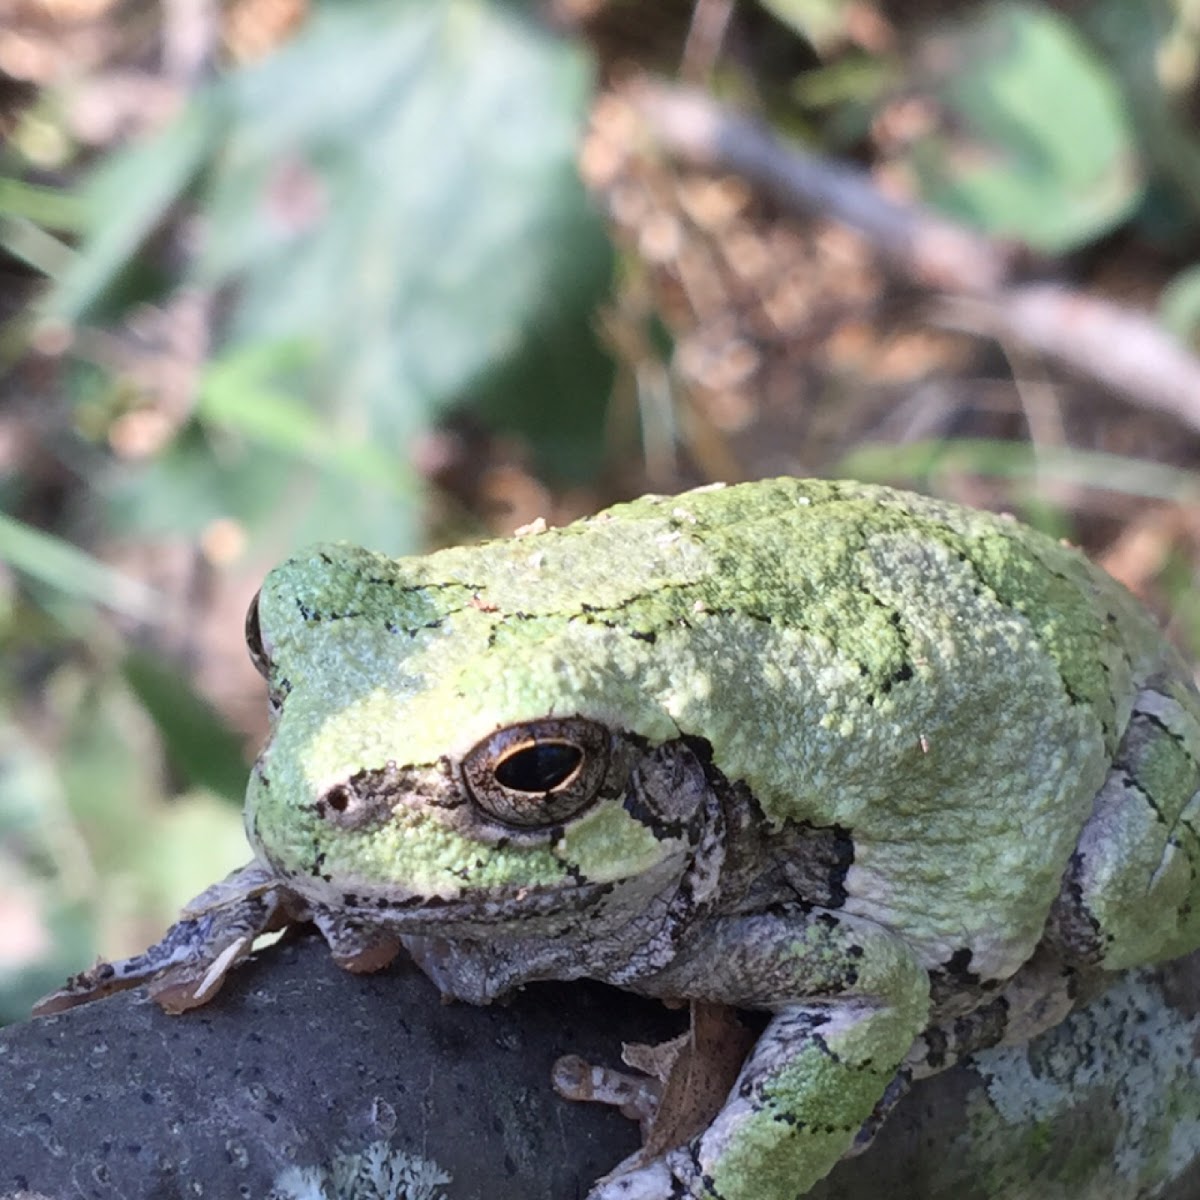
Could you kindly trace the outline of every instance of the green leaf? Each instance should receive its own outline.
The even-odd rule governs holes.
[[[59,538],[36,529],[0,513],[0,560],[39,581],[70,596],[95,602],[127,615],[149,618],[161,608],[161,601],[150,588],[123,575]]]
[[[954,439],[943,441],[920,441],[902,444],[863,444],[849,453],[827,472],[830,476],[884,482],[925,482],[940,475],[971,474],[1020,480],[1065,483],[1190,505],[1200,501],[1200,474],[1144,460],[1068,447],[1038,447],[1022,442],[981,439]]]
[[[197,414],[210,425],[219,426],[277,454],[299,459],[318,467],[372,483],[380,487],[400,491],[400,481],[394,458],[372,442],[333,436],[318,410],[293,388],[284,385],[289,371],[309,365],[311,356],[304,344],[281,342],[261,343],[249,342],[245,350],[228,352],[204,374]]]
[[[74,231],[84,228],[86,221],[86,207],[80,198],[61,189],[32,184],[17,179],[0,177],[0,217],[29,219],[44,228]]]
[[[794,30],[808,41],[820,52],[824,52],[844,35],[847,16],[854,0],[759,0],[760,5],[769,11],[782,23]]]
[[[1164,326],[1184,342],[1196,346],[1200,332],[1200,266],[1191,266],[1175,276],[1161,294],[1159,302],[1159,316]]]
[[[0,907],[5,917],[0,939],[0,1024],[27,1017],[31,1004],[94,954],[93,921],[82,902],[91,879],[90,864],[66,813],[62,789],[51,756],[11,720],[8,712],[0,712]]]
[[[116,502],[138,527],[161,526],[167,513],[182,515],[189,529],[217,515],[235,518],[257,539],[264,529],[285,543],[348,537],[397,553],[421,544],[415,455],[423,435],[448,411],[472,407],[498,429],[526,435],[543,472],[574,480],[597,469],[613,368],[592,327],[592,314],[608,293],[613,253],[577,176],[574,159],[592,88],[590,63],[583,51],[499,0],[350,0],[316,9],[296,38],[263,63],[219,80],[166,134],[119,157],[86,190],[96,215],[107,208],[108,223],[96,221],[47,304],[47,314],[69,321],[94,317],[136,279],[137,252],[172,202],[194,195],[202,213],[203,251],[193,281],[222,292],[222,343],[203,379],[196,420],[169,455],[118,482]]]
[[[245,792],[247,769],[240,740],[210,704],[198,694],[184,676],[162,659],[144,651],[133,650],[125,658],[122,669],[125,679],[159,731],[168,760],[191,785],[203,787],[241,807]]]
[[[1122,221],[1138,203],[1144,190],[1137,143],[1116,82],[1067,21],[1046,8],[1011,3],[982,6],[970,23],[940,38],[929,57],[939,64],[930,86],[930,98],[945,114],[937,131],[915,141],[910,157],[927,200],[990,233],[1021,238],[1042,251],[1062,252],[1088,242]]]
[[[40,306],[45,322],[72,324],[91,314],[130,264],[143,243],[194,182],[213,150],[223,123],[216,95],[209,93],[194,100],[174,122],[152,138],[106,160],[80,192],[85,237],[79,253],[62,272]]]
[[[563,437],[596,443],[612,374],[591,330],[591,313],[607,291],[612,261],[604,231],[578,180],[574,158],[591,88],[590,66],[581,52],[503,5],[472,0],[340,4],[320,11],[296,40],[268,62],[230,83],[235,120],[206,205],[210,232],[204,277],[240,287],[230,325],[233,353],[255,344],[303,342],[312,355],[299,392],[313,405],[324,444],[339,443],[373,475],[384,462],[398,491],[411,476],[409,447],[442,413],[486,395],[486,411],[496,423],[535,434],[554,426],[541,446],[543,466],[582,465],[586,456],[563,452]],[[327,503],[327,523],[339,516]]]

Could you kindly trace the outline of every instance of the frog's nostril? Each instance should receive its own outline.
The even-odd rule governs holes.
[[[351,792],[345,785],[336,785],[325,794],[324,801],[337,812],[342,813],[346,811],[353,799]]]
[[[352,776],[331,784],[317,796],[314,807],[317,814],[324,821],[345,829],[359,829],[388,820],[397,799],[393,775],[386,771],[360,771]]]

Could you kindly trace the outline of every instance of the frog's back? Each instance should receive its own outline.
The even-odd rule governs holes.
[[[314,591],[312,560],[303,565],[306,612],[351,608],[378,649],[360,656],[377,670],[392,644],[403,648],[389,710],[415,761],[466,748],[498,727],[554,713],[577,713],[660,743],[682,735],[706,740],[723,775],[747,785],[761,819],[773,830],[799,823],[845,830],[855,852],[846,880],[847,910],[903,932],[931,964],[970,952],[973,972],[1003,978],[1032,952],[1084,833],[1088,873],[1079,886],[1116,932],[1099,957],[1132,959],[1193,940],[1194,883],[1198,728],[1196,697],[1182,663],[1132,597],[1077,552],[1005,518],[885,488],[851,483],[782,479],[634,501],[561,529],[406,560],[335,563],[329,599]],[[1143,805],[1121,809],[1143,832],[1134,859],[1112,854],[1092,817],[1125,749],[1138,753]],[[1144,928],[1118,919],[1147,895],[1146,865],[1165,858],[1179,928],[1152,950]],[[1125,737],[1137,712],[1139,729],[1163,727],[1134,745]],[[1062,917],[1063,940],[1080,940]]]
[[[925,941],[928,958],[943,962],[970,948],[976,971],[1002,976],[1031,951],[1054,907],[1074,955],[1114,967],[1186,952],[1199,943],[1200,705],[1187,668],[1138,602],[1080,553],[1008,518],[876,486],[786,479],[632,503],[602,516],[633,546],[640,523],[703,551],[706,570],[678,593],[671,618],[688,629],[657,628],[675,665],[665,702],[680,730],[707,738],[725,774],[747,782],[769,821],[840,825],[854,841],[855,861],[847,880],[847,908]],[[636,624],[639,600],[626,601],[623,617]],[[1059,892],[1073,896],[1069,918]]]

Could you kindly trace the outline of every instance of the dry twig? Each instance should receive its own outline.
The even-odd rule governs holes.
[[[628,98],[657,145],[669,155],[694,167],[739,175],[786,211],[829,218],[857,231],[897,273],[936,296],[928,318],[940,326],[1013,341],[1147,407],[1167,412],[1200,431],[1200,360],[1145,314],[1058,284],[1024,282],[1018,277],[1030,259],[1019,246],[990,239],[915,204],[901,204],[883,195],[865,172],[785,144],[764,124],[731,111],[700,91],[642,80],[629,88]]]

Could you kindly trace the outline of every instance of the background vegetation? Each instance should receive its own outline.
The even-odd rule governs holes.
[[[869,477],[1009,510],[1085,546],[1158,609],[1186,650],[1200,649],[1197,595],[1200,369],[1190,352],[1200,321],[1200,4],[1196,0],[890,3],[886,0],[546,0],[311,0],[0,0],[0,1020],[22,1017],[32,999],[95,955],[133,952],[161,930],[182,901],[246,856],[238,815],[246,766],[266,728],[260,686],[241,648],[241,614],[270,563],[311,539],[349,538],[395,554],[506,531],[540,515],[559,522],[638,491],[789,472]],[[815,150],[818,191],[804,202],[716,154],[687,154],[644,104],[651,77],[678,100],[684,83],[775,131],[769,154]],[[888,197],[914,203],[909,234],[942,214],[976,233],[930,271],[921,253],[875,226],[847,227],[844,168],[886,216]]]

